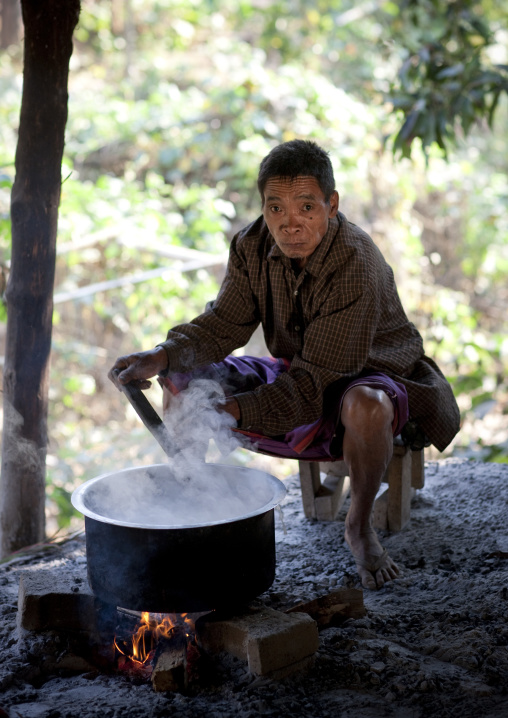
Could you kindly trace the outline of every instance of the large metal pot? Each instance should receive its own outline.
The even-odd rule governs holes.
[[[225,465],[202,464],[202,472],[212,472],[205,477],[190,477],[182,481],[175,478],[168,464],[156,464],[102,475],[83,484],[72,494],[72,503],[85,517],[88,578],[94,594],[107,603],[134,610],[167,613],[195,612],[236,605],[249,601],[269,588],[274,580],[275,562],[274,508],[284,497],[286,489],[278,479],[262,471]],[[212,499],[217,505],[207,518],[209,499],[199,502],[199,515],[194,516],[192,496],[202,498],[205,482],[215,487]],[[246,501],[247,511],[238,513]]]

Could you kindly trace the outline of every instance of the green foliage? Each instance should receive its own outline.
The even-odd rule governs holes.
[[[392,84],[388,98],[394,107],[402,116],[403,122],[393,141],[393,150],[408,158],[415,139],[419,137],[424,153],[434,143],[445,153],[455,141],[460,128],[466,136],[475,124],[485,120],[491,127],[500,96],[508,92],[508,65],[493,62],[486,51],[495,43],[494,35],[481,5],[475,0],[456,0],[449,2],[442,0],[410,0],[402,2],[393,27],[396,42],[404,49],[403,60],[397,75],[397,81]]]
[[[51,475],[48,475],[48,480],[47,499],[52,505],[51,509],[56,518],[56,527],[59,529],[68,528],[71,524],[71,519],[80,517],[79,512],[74,509],[71,502],[71,495],[66,489],[61,486],[56,485],[51,482]]]

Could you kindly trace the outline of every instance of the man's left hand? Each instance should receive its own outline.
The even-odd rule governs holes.
[[[238,422],[240,419],[240,411],[238,403],[234,397],[227,398],[225,403],[218,406],[218,410],[224,412],[228,413]]]

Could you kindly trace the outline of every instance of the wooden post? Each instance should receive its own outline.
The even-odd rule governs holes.
[[[388,529],[391,531],[399,531],[406,525],[410,518],[411,486],[411,471],[412,453],[409,447],[403,447],[395,446],[393,456],[388,468],[386,478],[389,487],[388,492],[387,519]]]
[[[350,483],[347,468],[343,461],[331,462],[313,462],[299,461],[299,472],[304,512],[307,518],[315,518],[319,520],[333,521],[343,504],[349,493]],[[320,477],[321,469],[326,473],[325,480],[321,483]]]
[[[326,477],[317,493],[314,500],[316,517],[318,520],[333,521],[344,503],[350,491],[350,480],[348,475],[341,476],[330,474]]]
[[[302,500],[305,516],[308,518],[316,518],[314,499],[317,492],[321,486],[319,462],[315,462],[299,461],[299,473],[302,496]]]
[[[424,487],[424,451],[414,452],[405,446],[394,445],[393,456],[383,479],[389,486],[375,501],[372,514],[372,527],[382,530],[400,531],[410,519],[410,505],[415,489]],[[334,520],[348,495],[350,487],[348,469],[344,461],[330,462],[311,462],[299,461],[300,480],[305,517],[321,520]],[[327,474],[322,484],[320,480],[321,470]]]
[[[69,63],[72,52],[72,35],[79,16],[80,0],[21,0],[24,25],[24,77],[19,132],[15,163],[16,175],[11,197],[12,251],[11,269],[6,294],[8,316],[4,373],[4,415],[0,496],[0,555],[5,555],[22,547],[43,540],[45,531],[45,467],[47,440],[48,389],[58,209],[60,199],[61,171],[67,110],[67,87]]]
[[[424,487],[424,450],[419,451],[413,451],[412,454],[411,479],[411,486],[415,489],[420,489]]]

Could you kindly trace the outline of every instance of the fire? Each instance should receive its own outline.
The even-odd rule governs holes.
[[[170,640],[179,636],[188,638],[194,627],[193,621],[185,613],[178,616],[171,614],[162,614],[142,612],[141,620],[134,633],[126,639],[115,637],[114,644],[119,653],[136,664],[143,666],[153,658],[158,644],[162,640]]]

